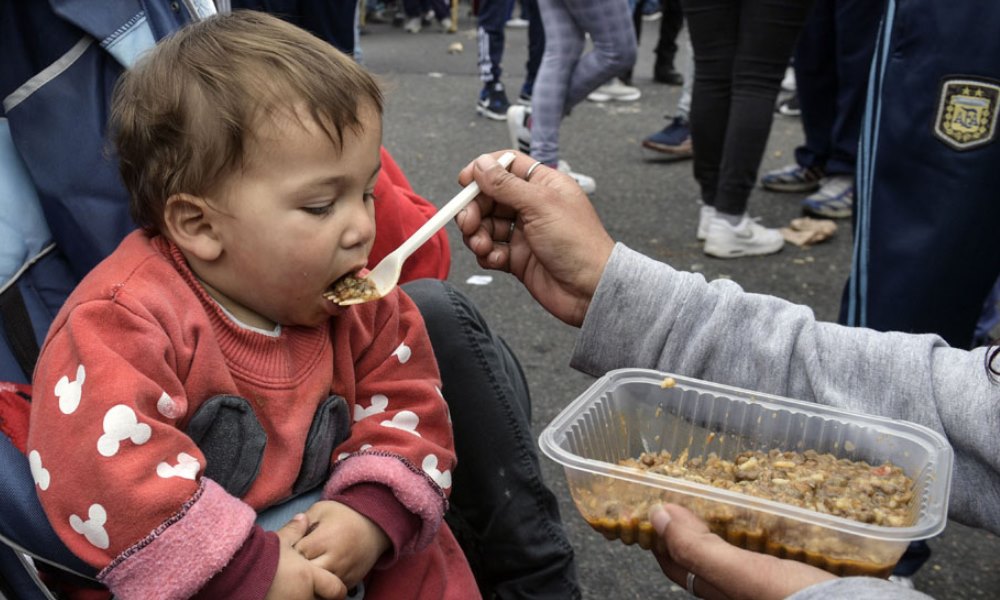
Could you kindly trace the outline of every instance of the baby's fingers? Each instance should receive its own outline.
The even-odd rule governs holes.
[[[347,592],[347,588],[340,578],[328,571],[317,566],[314,570],[313,580],[314,582],[314,592],[317,598],[325,600],[343,600],[346,596]]]

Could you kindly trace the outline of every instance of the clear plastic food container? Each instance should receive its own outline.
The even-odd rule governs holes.
[[[954,452],[942,435],[917,424],[850,412],[819,405],[650,370],[622,369],[607,373],[562,411],[542,433],[539,440],[543,453],[564,466],[574,503],[589,524],[608,538],[648,548],[662,545],[647,519],[648,509],[653,503],[668,502],[684,505],[705,520],[714,532],[740,547],[803,561],[840,575],[888,576],[910,541],[932,537],[945,528]],[[743,450],[774,450],[803,452],[809,449],[876,466],[890,460],[915,481],[908,526],[893,527],[874,525],[617,464],[648,452],[668,451],[675,457],[686,450],[691,458],[712,453],[731,461]],[[672,378],[674,386],[665,388],[665,379]]]

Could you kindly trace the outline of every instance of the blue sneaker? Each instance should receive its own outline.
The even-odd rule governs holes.
[[[802,201],[802,209],[805,214],[828,219],[839,219],[851,217],[853,209],[854,179],[852,175],[835,175],[822,178],[819,190],[809,196]]]
[[[689,158],[693,156],[693,149],[689,124],[685,118],[677,115],[664,129],[645,138],[642,143],[643,147],[675,159]]]
[[[816,167],[803,167],[797,164],[792,164],[785,167],[767,172],[761,179],[761,186],[768,190],[780,192],[811,192],[819,189],[821,180],[824,176],[823,169]]]
[[[494,82],[486,85],[481,91],[477,103],[477,113],[491,119],[501,121],[506,120],[507,111],[510,107],[504,88],[503,84],[499,82]]]
[[[533,89],[533,83],[525,82],[522,86],[518,99],[518,103],[528,106],[531,105]]]

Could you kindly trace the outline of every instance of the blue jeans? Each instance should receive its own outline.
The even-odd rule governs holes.
[[[506,0],[480,0],[477,15],[478,65],[480,80],[485,84],[499,82],[502,75],[502,60],[505,47],[505,28],[513,3]],[[544,29],[540,18],[537,0],[522,0],[522,16],[529,21],[528,34],[528,57],[526,63],[526,73],[523,87],[530,90],[534,83],[542,58],[545,42]]]
[[[829,175],[854,174],[861,123],[872,57],[883,8],[883,3],[868,0],[817,0],[800,36],[794,57],[797,91],[801,107],[805,143],[794,151],[798,164],[805,167],[821,167]]]

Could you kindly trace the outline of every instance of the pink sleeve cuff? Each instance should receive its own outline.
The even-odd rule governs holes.
[[[245,600],[263,600],[271,586],[276,573],[280,550],[279,545],[280,541],[276,533],[264,531],[260,526],[255,525],[247,539],[223,570],[216,574],[191,600],[213,600],[226,597],[237,598]]]
[[[144,539],[123,552],[98,574],[98,578],[120,600],[159,598],[166,600],[182,600],[192,596],[227,565],[247,539],[254,524],[256,513],[250,506],[229,494],[219,485],[207,478],[203,478],[199,489],[175,515]]]
[[[409,554],[423,549],[435,538],[447,507],[447,500],[439,487],[426,474],[397,455],[377,452],[368,452],[348,458],[339,463],[324,489],[323,498],[328,500],[355,485],[367,483],[380,484],[390,490],[398,503],[420,520],[419,532],[403,545],[395,549],[397,554]]]
[[[381,528],[391,540],[392,550],[379,558],[376,568],[386,568],[392,565],[400,555],[402,548],[412,546],[414,539],[420,530],[421,522],[420,518],[407,510],[395,497],[391,489],[379,484],[362,483],[350,487],[329,499],[345,505],[368,518]]]

